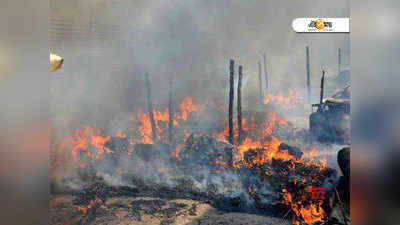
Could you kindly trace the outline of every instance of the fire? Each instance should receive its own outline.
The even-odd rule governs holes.
[[[298,93],[291,90],[289,90],[287,95],[286,97],[280,93],[276,95],[268,94],[264,97],[264,104],[267,105],[271,103],[275,103],[278,106],[285,110],[289,110],[296,109],[297,107],[297,103]]]
[[[172,152],[171,150],[170,156],[175,158],[179,160],[181,160],[181,157],[180,159],[179,154],[184,146],[184,144],[178,144],[174,150]]]
[[[269,111],[271,112],[268,112],[268,118],[265,122],[265,126],[264,135],[269,136],[273,134],[280,126],[283,126],[288,125],[288,122],[280,117],[277,112],[273,111]]]
[[[324,222],[326,214],[322,207],[322,201],[314,202],[310,200],[306,201],[302,200],[297,200],[297,201],[293,199],[293,195],[285,189],[283,189],[283,203],[291,207],[292,213],[292,217],[291,221],[293,225],[300,225],[305,224],[312,225],[318,222]]]
[[[77,210],[83,213],[84,214],[86,214],[88,209],[88,207],[80,206],[78,206]]]
[[[216,135],[217,140],[224,142],[228,142],[227,139],[227,138],[229,134],[229,127],[227,126],[225,126],[222,132],[221,132]]]
[[[317,155],[321,155],[322,153],[319,152],[314,148],[308,153],[304,156],[308,158],[308,162],[306,164],[309,166],[316,166],[320,168],[320,170],[327,168],[327,160],[325,155],[322,159],[318,160],[320,161],[315,160],[315,156]]]
[[[186,96],[180,104],[179,107],[181,111],[181,115],[177,117],[182,120],[186,121],[188,117],[188,115],[192,112],[193,112],[197,111],[197,107],[194,103],[192,98],[188,96]]]
[[[250,150],[262,150],[262,153],[251,163],[260,165],[267,162],[272,161],[270,160],[275,159],[287,161],[291,161],[301,163],[303,162],[303,159],[298,159],[294,156],[290,154],[287,150],[279,150],[279,146],[282,142],[275,137],[271,136],[269,141],[265,144],[263,144],[259,141],[253,141],[247,137],[242,144],[238,146],[238,150],[239,154],[241,160],[244,160],[244,154]],[[294,170],[294,164],[293,167]]]
[[[327,160],[325,156],[324,158],[320,160],[320,168],[323,169],[327,168]]]
[[[81,214],[87,214],[89,210],[95,209],[97,207],[102,204],[103,204],[103,201],[101,199],[97,199],[97,197],[94,201],[92,198],[87,206],[78,206],[77,209],[79,211],[83,213]]]
[[[80,153],[84,153],[88,157],[99,158],[105,153],[109,154],[114,152],[108,148],[103,145],[109,140],[110,136],[102,137],[100,129],[89,127],[91,126],[80,126],[77,130],[72,133],[65,139],[61,143],[61,148],[65,150],[69,146],[71,146],[71,153],[74,159],[78,157]]]
[[[139,111],[137,115],[139,123],[139,127],[138,129],[141,135],[141,139],[143,140],[139,141],[144,144],[154,144],[154,140],[152,138],[153,132],[152,134],[152,129],[150,119],[150,117],[148,113],[144,113],[142,109],[139,109]],[[157,130],[157,133],[161,135],[167,130],[169,121],[169,111],[167,108],[163,110],[165,111],[159,111],[155,109],[153,111],[153,116],[155,121],[155,125]],[[176,120],[172,121],[176,127],[178,124]]]
[[[278,115],[278,113],[274,111],[268,111],[265,118],[264,122],[257,121],[254,115],[251,115],[249,121],[245,118],[242,119],[242,129],[247,137],[261,139],[259,140],[268,138],[272,136],[276,136],[275,133],[279,131],[280,128],[287,127],[289,126],[289,123]],[[222,131],[216,135],[217,139],[221,141],[227,142],[227,138],[229,134],[229,127],[226,125]],[[234,128],[233,126],[234,132],[234,139],[238,139],[237,124],[237,120],[235,119],[233,120]],[[295,130],[293,130],[293,134],[295,134]],[[246,141],[249,143],[249,140]]]
[[[139,143],[148,144],[154,144],[152,129],[149,114],[141,109],[140,108],[137,114],[139,125],[138,129],[141,137]],[[181,122],[185,122],[190,114],[197,111],[197,107],[192,98],[186,96],[183,100],[179,105],[180,111],[173,119],[173,125],[176,127],[181,127]],[[153,115],[158,135],[158,139],[166,139],[169,121],[169,112],[168,108],[164,108],[163,110],[159,110],[153,109]],[[183,130],[185,137],[189,136],[188,130]]]
[[[289,170],[288,174],[305,165],[321,170],[327,169],[327,158],[316,160],[316,156],[320,157],[319,153],[315,148],[298,158],[285,150],[278,149],[284,139],[279,136],[281,131],[293,126],[276,112],[269,109],[265,114],[251,114],[242,119],[243,138],[237,148],[238,153],[232,164],[227,162],[220,158],[215,159],[215,166],[223,169],[231,167],[239,168],[243,166],[249,168],[260,165],[264,168],[263,174],[267,177],[277,172],[267,168],[269,163],[275,160],[282,160]],[[130,125],[133,132],[128,135],[120,131],[112,135],[120,138],[129,138],[132,146],[127,154],[131,155],[134,150],[133,143],[153,144],[168,136],[170,116],[168,108],[159,109],[155,108],[153,112],[158,140],[153,140],[152,128],[148,112],[141,109],[133,116]],[[105,146],[110,136],[103,136],[100,129],[88,126],[81,126],[61,142],[61,149],[69,149],[74,159],[84,156],[91,158],[98,159],[105,154],[110,154],[114,152]],[[292,223],[296,225],[305,224],[311,224],[324,221],[326,214],[322,208],[322,202],[308,201],[299,198],[296,193],[291,193],[283,188],[283,202],[292,210]],[[170,157],[181,161],[180,154],[185,145],[184,140],[190,136],[190,120],[197,119],[193,116],[202,111],[202,105],[198,105],[187,95],[179,105],[178,110],[174,114],[173,123],[179,140],[170,145],[175,147],[170,153]],[[286,109],[293,109],[296,105],[297,94],[289,90],[288,96],[278,95],[267,95],[264,100],[265,104],[275,103]],[[219,140],[226,142],[229,130],[227,125],[223,130],[213,131],[213,135]],[[97,204],[93,201],[87,206],[79,206],[78,210],[85,214]],[[313,182],[307,174],[295,180],[295,184],[300,183]],[[238,125],[235,117],[234,121],[234,135],[235,143],[238,143]],[[248,186],[248,190],[251,195],[257,196],[255,187]],[[86,167],[87,162],[81,162],[80,167]],[[169,168],[159,168],[159,171],[165,171]],[[120,171],[121,176],[124,171]]]
[[[113,135],[120,138],[126,138],[127,137],[126,134],[125,134],[120,131],[117,132]]]
[[[242,160],[244,157],[244,153],[250,150],[251,149],[258,149],[262,148],[260,141],[253,141],[250,139],[252,138],[246,137],[242,144],[238,146],[238,151],[241,158]]]
[[[142,113],[139,109],[138,118],[140,125],[138,129],[140,133],[142,136],[142,143],[147,144],[154,144],[153,140],[152,139],[152,131],[150,119],[149,115],[146,113]]]

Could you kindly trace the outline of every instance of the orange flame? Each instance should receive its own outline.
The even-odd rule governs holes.
[[[280,93],[277,95],[267,94],[264,98],[264,104],[267,105],[271,103],[275,103],[275,104],[283,109],[288,110],[289,110],[297,108],[297,104],[296,100],[298,97],[298,93],[291,90],[289,90],[288,93],[287,97],[286,97]]]
[[[78,156],[78,152],[85,152],[85,155],[89,157],[99,158],[105,153],[109,154],[114,152],[108,148],[103,145],[109,140],[110,136],[103,137],[100,130],[96,128],[93,128],[89,126],[80,126],[77,130],[72,133],[65,139],[61,143],[61,148],[65,150],[68,146],[72,146],[71,153],[75,160]],[[93,147],[90,150],[89,147]]]
[[[192,98],[188,96],[185,96],[185,97],[181,103],[180,103],[179,107],[181,111],[181,115],[177,117],[182,120],[186,121],[188,117],[188,115],[192,112],[193,112],[197,111],[197,107],[194,103]]]
[[[310,201],[305,204],[304,205],[302,201],[294,201],[293,198],[292,194],[285,189],[282,190],[283,194],[283,203],[291,207],[291,209],[293,213],[291,221],[293,225],[300,225],[305,224],[312,225],[316,223],[317,222],[324,222],[324,218],[326,217],[326,214],[322,208],[322,201],[320,201],[316,203]]]

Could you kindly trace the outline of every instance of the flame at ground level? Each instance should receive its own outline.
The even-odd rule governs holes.
[[[324,158],[318,162],[314,159],[318,152],[314,149],[298,158],[294,155],[290,154],[288,150],[280,150],[279,147],[283,142],[276,134],[282,127],[290,127],[290,123],[282,118],[274,111],[271,110],[264,114],[262,122],[254,115],[244,118],[242,122],[243,128],[243,139],[240,144],[236,147],[238,154],[232,165],[219,159],[215,159],[215,164],[219,167],[227,167],[232,166],[236,168],[243,166],[250,167],[264,164],[274,160],[281,160],[291,162],[290,170],[295,170],[298,163],[310,166],[315,166],[322,170],[327,167],[327,160]],[[113,151],[105,146],[107,141],[113,136],[121,138],[128,138],[134,140],[129,142],[131,145],[140,143],[147,144],[154,144],[149,114],[140,110],[134,117],[134,126],[133,130],[138,133],[124,133],[119,131],[110,136],[102,135],[100,129],[88,126],[81,126],[61,142],[60,147],[66,152],[70,151],[71,158],[76,159],[83,156],[90,158],[99,159],[106,154],[113,154]],[[179,105],[181,110],[173,117],[173,122],[176,132],[181,132],[182,138],[171,144],[170,146],[175,146],[175,150],[170,150],[170,157],[179,160],[179,154],[184,145],[186,139],[190,134],[190,123],[186,123],[187,120],[194,120],[198,117],[192,115],[199,108],[190,97],[185,97],[183,101]],[[310,224],[321,221],[325,217],[325,213],[319,204],[311,203],[304,204],[293,201],[290,193],[284,191],[285,204],[290,206],[295,216],[291,219],[293,224],[300,224],[298,218],[302,218],[303,223]],[[159,136],[166,135],[169,127],[164,125],[169,121],[169,109],[159,110],[154,109],[153,113],[156,124],[156,128]],[[228,125],[221,131],[215,130],[211,131],[218,140],[226,142],[228,134]],[[245,155],[252,151],[257,152],[256,157],[251,158],[251,161],[245,160]],[[237,121],[234,121],[235,140],[238,140],[237,129]],[[83,207],[78,210],[86,213],[89,207]],[[253,193],[254,189],[249,186],[249,194]],[[59,159],[53,160],[59,164]],[[79,167],[85,167],[84,162]],[[295,135],[295,130],[292,131]]]

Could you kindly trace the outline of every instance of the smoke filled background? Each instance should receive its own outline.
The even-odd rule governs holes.
[[[351,30],[352,54],[351,58],[353,91],[352,98],[352,142],[351,169],[352,173],[351,196],[351,214],[353,222],[358,225],[371,224],[399,224],[399,168],[400,153],[399,128],[400,109],[399,104],[399,69],[397,65],[400,58],[399,51],[399,41],[400,29],[398,21],[400,5],[398,1],[389,0],[384,2],[368,1],[352,1],[351,19]]]
[[[182,1],[175,0],[159,1],[67,1],[52,0],[51,4],[50,33],[50,48],[53,53],[63,56],[65,60],[62,68],[54,74],[51,83],[52,98],[51,102],[52,122],[56,139],[76,128],[80,124],[94,124],[112,133],[124,126],[127,115],[145,106],[144,74],[148,72],[151,78],[153,99],[155,107],[163,107],[167,105],[168,78],[172,77],[175,101],[179,102],[187,95],[191,96],[195,102],[210,102],[227,107],[228,83],[228,63],[231,58],[244,67],[243,96],[243,110],[252,109],[258,100],[258,61],[263,61],[262,55],[266,52],[269,81],[269,89],[263,92],[287,95],[289,90],[297,92],[300,106],[296,114],[305,117],[310,111],[304,112],[306,80],[305,55],[305,46],[310,45],[313,102],[318,101],[321,68],[326,68],[328,77],[337,75],[337,48],[342,48],[342,68],[348,68],[349,56],[349,34],[298,34],[292,31],[291,23],[294,18],[318,16],[331,17],[349,17],[349,1],[326,2],[294,1]],[[307,128],[307,123],[302,120],[296,125]]]
[[[1,145],[4,155],[2,162],[2,186],[6,204],[2,204],[2,222],[6,224],[42,224],[48,217],[40,213],[46,212],[48,164],[49,143],[54,144],[81,124],[94,124],[109,133],[125,128],[127,115],[145,106],[143,73],[149,72],[152,80],[152,95],[156,107],[166,106],[167,78],[174,77],[174,94],[177,102],[189,95],[197,101],[207,101],[227,107],[227,87],[228,61],[231,57],[244,67],[243,108],[251,110],[257,98],[257,62],[262,60],[262,54],[266,52],[270,83],[270,93],[292,90],[299,91],[299,100],[304,99],[305,79],[305,46],[309,44],[311,53],[312,87],[314,103],[318,98],[319,81],[322,67],[328,70],[328,76],[335,76],[337,64],[337,48],[342,48],[342,69],[349,66],[349,36],[345,34],[296,34],[291,29],[291,19],[298,17],[349,17],[349,1],[284,1],[204,1],[200,2],[176,1],[94,1],[6,2],[1,25],[5,35],[1,42],[2,66],[2,120]],[[48,74],[48,50],[64,57],[64,66],[54,73]],[[286,120],[296,122],[299,126],[308,127],[304,121],[296,121],[289,112],[281,111]],[[300,108],[294,115],[309,114]],[[51,142],[49,128],[51,122]]]
[[[49,24],[50,51],[64,58],[63,66],[52,74],[50,93],[51,143],[50,147],[51,187],[54,193],[70,190],[86,190],[84,186],[95,182],[90,173],[102,178],[107,185],[115,187],[127,186],[135,188],[139,186],[137,176],[147,185],[153,186],[162,185],[175,188],[181,186],[181,180],[190,180],[195,190],[201,193],[210,193],[210,185],[215,189],[213,194],[229,198],[238,198],[250,207],[256,203],[249,196],[249,183],[257,183],[263,204],[275,203],[273,189],[268,182],[263,182],[250,174],[241,176],[228,170],[214,174],[212,166],[206,165],[196,170],[184,171],[175,165],[168,152],[169,148],[157,149],[153,155],[150,150],[156,147],[141,147],[136,144],[130,156],[114,154],[115,164],[101,162],[85,143],[81,145],[74,138],[97,133],[88,139],[101,139],[90,143],[104,153],[103,144],[98,148],[97,144],[105,142],[101,136],[113,136],[119,132],[132,137],[136,131],[131,122],[139,113],[147,112],[144,74],[149,73],[151,82],[151,95],[155,109],[161,111],[168,107],[168,97],[171,89],[178,118],[178,105],[187,98],[194,101],[208,116],[200,116],[199,122],[187,130],[184,150],[176,150],[180,161],[179,151],[191,151],[189,146],[191,133],[209,134],[222,131],[227,121],[229,74],[228,61],[235,59],[235,79],[237,83],[237,66],[243,65],[242,107],[244,112],[256,112],[264,118],[267,114],[264,105],[260,106],[258,70],[258,63],[263,64],[263,54],[266,54],[268,87],[265,87],[264,70],[261,81],[264,95],[295,96],[291,107],[273,109],[280,120],[292,122],[296,129],[308,129],[308,117],[311,112],[311,102],[307,102],[306,81],[306,45],[310,50],[312,103],[318,103],[322,70],[326,71],[326,98],[344,86],[335,82],[338,72],[338,49],[342,49],[341,60],[341,70],[349,74],[349,34],[300,34],[293,31],[291,25],[293,19],[300,17],[349,17],[349,1],[339,1],[328,5],[322,2],[232,1],[184,1],[180,0],[156,1],[54,1],[50,3],[51,13]],[[333,145],[320,148],[321,154],[328,154],[328,165],[337,169],[336,153],[343,146]],[[201,152],[213,144],[201,146],[201,142],[212,143],[213,139],[200,138],[192,143],[200,142]],[[150,161],[141,156],[141,150],[152,156]],[[125,170],[136,178],[123,179]],[[69,153],[75,161],[70,162],[62,157]],[[197,159],[188,156],[188,168]],[[72,145],[65,144],[70,135]],[[98,129],[101,133],[92,132],[92,127]],[[301,149],[307,153],[311,148]],[[221,152],[221,148],[212,151]],[[179,134],[174,133],[177,140]]]
[[[326,98],[343,87],[344,83],[336,82],[338,74],[338,49],[342,49],[340,69],[349,75],[349,34],[300,34],[293,31],[291,25],[293,19],[300,17],[349,17],[349,1],[341,1],[328,5],[322,2],[230,1],[184,1],[180,0],[162,1],[50,1],[51,15],[49,23],[50,51],[64,58],[63,66],[52,74],[50,93],[51,143],[50,147],[51,183],[52,194],[90,190],[100,177],[107,186],[137,188],[143,186],[177,188],[182,187],[182,180],[191,182],[186,191],[221,197],[240,200],[241,204],[251,209],[258,204],[249,194],[253,184],[259,193],[262,204],[277,204],[279,197],[270,183],[248,173],[239,175],[229,170],[215,173],[213,164],[236,161],[229,158],[229,154],[240,157],[225,141],[216,143],[214,139],[195,136],[193,141],[192,133],[198,135],[220,133],[227,123],[229,59],[235,59],[235,82],[239,65],[243,65],[242,107],[245,114],[260,118],[256,123],[264,123],[270,115],[286,124],[305,133],[299,140],[304,145],[312,103],[318,103],[322,70],[326,70]],[[168,97],[171,89],[176,110],[176,120],[182,111],[178,106],[187,99],[196,103],[200,120],[187,120],[197,125],[185,125],[184,138],[178,138],[179,132],[173,132],[176,140],[166,147],[139,145],[154,143],[158,140],[142,141],[130,140],[132,151],[123,155],[120,148],[106,147],[108,138],[120,132],[131,138],[144,127],[135,128],[131,122],[142,113],[147,113],[146,88],[144,76],[147,72],[150,76],[152,101],[156,111],[162,111],[168,107]],[[294,97],[288,108],[260,103],[259,90],[258,63],[263,64],[264,53],[267,61],[268,87],[265,87],[264,70],[261,82],[264,96]],[[319,147],[319,160],[338,171],[336,154],[344,146],[336,145]],[[307,102],[306,81],[306,45],[310,48],[312,102]],[[275,143],[277,152],[281,142],[268,133],[268,143]],[[214,152],[223,156],[208,164],[207,157],[213,157]],[[310,152],[312,147],[302,147],[298,151]],[[251,129],[251,137],[261,139],[265,136],[254,134]],[[200,163],[201,167],[193,170],[195,163]],[[223,149],[231,149],[225,156]],[[194,157],[197,152],[205,153]],[[170,154],[172,148],[177,154]],[[192,149],[201,149],[193,153]],[[189,168],[182,169],[182,164]],[[185,145],[180,148],[174,145]],[[89,203],[81,202],[82,206]]]
[[[48,142],[49,133],[44,132],[43,138],[37,138],[41,127],[46,127],[49,97],[48,51],[49,44],[52,51],[65,57],[65,67],[51,74],[52,88],[52,116],[68,112],[54,121],[57,136],[62,136],[63,127],[72,130],[75,124],[97,118],[104,123],[112,123],[99,116],[115,118],[104,111],[128,111],[128,104],[134,106],[133,102],[143,98],[143,91],[137,91],[141,95],[125,97],[130,99],[123,101],[115,97],[118,101],[109,101],[104,108],[99,99],[93,106],[93,117],[83,114],[83,106],[88,112],[87,77],[87,59],[99,68],[91,82],[96,82],[93,100],[118,95],[122,87],[104,88],[100,84],[112,85],[106,81],[115,80],[116,74],[139,80],[133,91],[143,88],[141,78],[143,72],[151,72],[153,83],[166,72],[156,74],[154,69],[161,70],[162,64],[156,65],[156,58],[163,59],[170,55],[165,53],[161,57],[160,49],[148,44],[146,51],[138,53],[137,49],[146,46],[145,42],[138,42],[130,48],[121,44],[118,53],[112,41],[103,44],[109,51],[107,64],[102,64],[100,59],[96,65],[94,57],[89,57],[86,33],[90,8],[100,21],[118,21],[120,26],[142,22],[142,27],[149,24],[154,15],[145,10],[150,1],[130,3],[131,7],[120,7],[120,11],[115,10],[120,1],[50,2],[51,16],[48,1],[5,1],[1,10],[1,20],[2,37],[1,41],[2,63],[6,62],[6,70],[2,67],[1,124],[1,182],[3,202],[1,206],[1,224],[45,224],[48,218],[46,205],[48,185],[48,147],[43,147],[37,140]],[[398,85],[398,37],[400,33],[398,23],[399,1],[355,1],[351,2],[351,24],[353,92],[353,116],[352,183],[352,223],[357,224],[398,224],[398,187],[398,142],[396,137],[398,126],[394,119],[400,114],[396,104],[400,95]],[[265,7],[252,7],[255,13],[243,14],[244,10],[250,8],[253,1],[238,2],[237,12],[227,14],[227,7],[220,7],[220,19],[229,17],[230,21],[219,27],[223,37],[212,39],[227,46],[226,58],[218,59],[221,73],[216,75],[206,86],[216,85],[215,77],[227,75],[227,59],[233,57],[241,61],[246,70],[253,69],[252,76],[257,76],[256,61],[261,60],[263,51],[268,54],[268,63],[277,62],[280,54],[292,56],[297,60],[279,59],[288,66],[281,66],[279,71],[297,71],[304,76],[304,45],[309,43],[311,50],[314,91],[317,81],[314,75],[319,73],[319,65],[315,63],[324,54],[332,59],[324,62],[335,68],[337,39],[346,35],[326,34],[303,34],[279,35],[278,29],[289,34],[291,17],[304,16],[340,17],[349,15],[348,2],[330,1],[269,1],[257,1],[258,6],[265,3]],[[58,16],[67,20],[77,28],[60,33],[65,38],[57,42],[54,34],[48,35],[49,23]],[[250,54],[250,48],[226,44],[235,39],[231,32],[247,38],[252,33],[258,44],[254,54]],[[238,20],[245,21],[251,17],[270,18],[257,20],[260,27],[273,29],[238,29]],[[124,30],[125,35],[114,35],[110,32],[102,32],[103,37],[125,38],[131,40],[145,33],[137,32],[133,36]],[[106,65],[119,64],[117,73],[106,72]],[[133,65],[138,62],[148,66],[135,74]],[[298,46],[297,50],[290,51],[277,46]],[[232,54],[242,48],[248,50],[247,54]],[[167,38],[159,32],[156,44]],[[194,15],[199,15],[201,7],[193,7]],[[271,76],[279,79],[274,70],[271,64]],[[343,62],[348,63],[348,54],[343,54]],[[245,64],[245,55],[254,59]],[[226,93],[226,82],[220,92]],[[275,42],[267,43],[268,38],[274,38]],[[164,13],[165,19],[174,14]],[[125,57],[136,55],[136,60]],[[99,41],[91,47],[100,47]],[[274,56],[269,52],[277,48]],[[349,51],[346,47],[341,46],[344,52]],[[315,49],[322,50],[316,55]],[[198,40],[206,40],[199,35]],[[331,42],[321,41],[328,38]],[[207,58],[215,57],[210,53]],[[192,20],[183,20],[186,24]],[[249,42],[243,46],[252,46]],[[82,65],[78,70],[75,65]],[[119,106],[113,109],[112,104]],[[176,68],[184,68],[184,64]],[[229,26],[231,31],[226,31]]]
[[[151,81],[151,93],[155,109],[160,111],[168,106],[169,79],[172,79],[172,90],[176,107],[187,95],[197,103],[203,103],[223,109],[223,114],[219,113],[211,114],[212,119],[202,120],[199,129],[212,133],[217,125],[223,127],[227,117],[229,78],[229,59],[236,60],[235,75],[237,83],[237,65],[243,65],[243,85],[242,102],[243,110],[257,110],[259,98],[258,62],[263,63],[263,53],[267,58],[267,68],[269,79],[269,87],[265,89],[264,72],[262,82],[264,95],[270,94],[288,96],[290,92],[295,93],[297,107],[293,110],[275,108],[281,117],[298,127],[308,129],[308,119],[311,109],[306,94],[306,62],[305,47],[309,45],[310,51],[312,103],[318,103],[322,68],[327,71],[326,92],[325,97],[330,96],[338,87],[333,80],[337,76],[338,56],[338,48],[342,49],[342,70],[349,69],[349,34],[300,34],[293,31],[291,25],[293,19],[299,17],[349,17],[349,1],[336,1],[328,5],[324,2],[292,1],[183,1],[179,0],[157,1],[64,1],[54,0],[50,2],[51,14],[49,23],[50,37],[50,51],[63,57],[64,61],[62,68],[53,73],[51,81],[51,119],[52,129],[51,150],[51,164],[56,161],[52,154],[67,151],[60,148],[60,142],[82,125],[99,128],[103,135],[112,135],[118,132],[127,132],[131,127],[130,119],[139,112],[146,112],[145,83],[143,75],[149,72]],[[64,185],[74,188],[80,188],[81,182],[75,171],[68,170],[68,166],[52,171],[54,180],[63,179],[65,175],[76,178]],[[329,165],[336,168],[336,152],[342,147],[334,145],[322,150],[330,152]],[[109,184],[123,184],[118,175],[102,174]],[[153,172],[143,173],[139,170],[140,176],[147,178],[154,182],[161,182],[159,175]],[[154,161],[149,167],[146,163],[145,170],[154,171],[154,167],[159,169],[165,162]],[[133,167],[122,159],[118,169]],[[96,168],[101,172],[105,168]]]

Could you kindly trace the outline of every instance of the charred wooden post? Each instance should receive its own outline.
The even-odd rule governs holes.
[[[149,75],[147,72],[145,75],[145,77],[146,93],[148,110],[150,121],[152,129],[153,141],[156,142],[157,142],[157,131],[154,118],[153,111],[153,105],[151,97],[151,89]]]
[[[237,95],[237,111],[238,129],[238,145],[241,144],[242,140],[242,116],[241,99],[241,94],[242,78],[243,74],[242,73],[242,65],[240,65],[239,68],[238,82]]]
[[[307,84],[306,82],[307,88],[307,93],[308,101],[310,104],[311,100],[311,86],[310,81],[311,83],[310,78],[310,63],[309,50],[309,46],[306,46],[306,64],[307,80]]]
[[[172,78],[170,78],[169,81],[169,89],[170,87],[169,94],[169,130],[168,143],[171,144],[172,144],[173,140],[173,129],[174,123],[173,125],[174,117],[174,109],[172,99]]]
[[[264,104],[263,103],[264,97],[263,98],[262,83],[262,74],[261,63],[259,60],[258,64],[258,68],[259,74],[258,72],[259,84],[259,91],[260,105]]]
[[[338,48],[338,75],[340,73],[341,69],[341,48]]]
[[[266,58],[266,54],[264,53],[263,55],[264,69],[265,85],[265,89],[268,90],[269,84],[268,80],[267,67]]]
[[[233,136],[233,112],[234,94],[234,60],[231,59],[230,62],[230,81],[229,100],[229,143],[233,144],[234,143]]]
[[[323,69],[322,72],[321,84],[320,89],[321,87],[320,94],[320,102],[318,107],[318,111],[322,111],[323,109],[323,104],[324,88],[324,84],[325,72]]]

